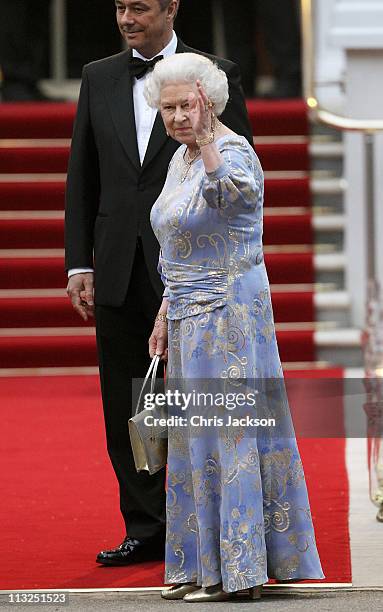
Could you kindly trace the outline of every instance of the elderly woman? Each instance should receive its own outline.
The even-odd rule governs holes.
[[[168,360],[168,380],[181,380],[191,390],[193,381],[205,389],[202,379],[208,382],[221,381],[232,391],[240,381],[250,381],[283,380],[274,327],[268,280],[262,253],[263,172],[258,159],[248,142],[223,125],[218,119],[228,102],[227,76],[208,59],[200,55],[184,53],[160,61],[148,78],[145,95],[149,105],[160,110],[168,134],[181,144],[172,159],[163,191],[151,210],[151,223],[161,247],[159,269],[165,286],[164,297],[149,343],[150,355],[159,354]],[[230,427],[216,410],[205,435],[193,430],[189,419],[187,426],[169,427],[168,452],[167,527],[165,582],[175,585],[161,594],[166,599],[183,599],[189,602],[224,601],[237,591],[248,588],[252,599],[260,598],[262,585],[272,578],[283,581],[324,578],[316,546],[304,474],[293,430],[280,436],[261,434],[242,425]],[[288,424],[290,415],[286,402],[282,399],[280,413]],[[247,407],[257,415],[257,404]],[[227,406],[222,405],[220,414],[228,413]]]

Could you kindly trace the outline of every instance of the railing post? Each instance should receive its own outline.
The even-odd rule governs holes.
[[[367,132],[364,135],[365,159],[365,181],[366,185],[365,189],[366,199],[366,231],[367,261],[367,279],[372,280],[376,278],[376,250],[375,227],[375,184],[374,151],[374,135]]]
[[[214,53],[219,56],[226,57],[226,52],[225,33],[223,17],[222,6],[220,0],[213,0],[212,4],[213,18],[213,27],[214,49]]]
[[[51,0],[51,4],[50,9],[51,13],[50,17],[51,23],[51,75],[53,80],[57,82],[64,81],[67,77],[67,55],[66,32],[66,0]]]

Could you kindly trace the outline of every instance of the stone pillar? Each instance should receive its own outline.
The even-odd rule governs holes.
[[[332,40],[344,50],[346,59],[345,86],[345,116],[358,119],[383,119],[383,0],[337,0],[334,5],[332,24],[330,35]],[[368,250],[373,242],[367,234],[367,216],[369,185],[363,134],[357,133],[345,133],[345,176],[347,183],[345,202],[346,228],[346,287],[352,297],[352,324],[359,326],[364,326],[367,277]],[[383,203],[382,166],[378,164],[383,160],[383,138],[379,135],[374,138],[375,163],[373,183],[374,189],[374,232],[376,276],[383,286],[383,220],[382,209]]]
[[[321,105],[327,109],[336,112],[343,112],[342,105],[343,98],[342,93],[342,81],[344,77],[345,59],[343,49],[336,45],[329,35],[331,27],[334,7],[336,0],[313,0],[314,25],[315,33],[315,67],[316,94]]]

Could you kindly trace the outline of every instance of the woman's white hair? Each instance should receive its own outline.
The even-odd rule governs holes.
[[[228,90],[228,81],[225,72],[221,69],[209,59],[204,56],[193,53],[179,53],[168,57],[160,61],[156,64],[154,69],[148,76],[145,84],[144,95],[147,102],[150,107],[160,109],[161,91],[165,85],[183,82],[191,83],[195,83],[197,79],[201,81],[203,87],[208,97],[215,104],[214,111],[218,117],[223,113],[229,97]]]

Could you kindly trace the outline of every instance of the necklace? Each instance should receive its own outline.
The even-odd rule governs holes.
[[[191,158],[188,152],[188,149],[186,149],[183,158],[185,164],[185,168],[182,173],[181,178],[181,184],[185,181],[187,177],[193,162],[200,156],[200,151],[201,150],[197,149],[196,154],[192,157]],[[189,159],[187,161],[186,157],[186,154]]]

